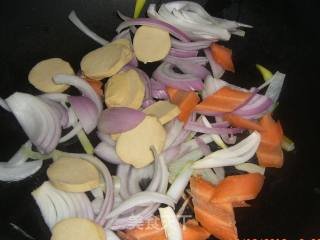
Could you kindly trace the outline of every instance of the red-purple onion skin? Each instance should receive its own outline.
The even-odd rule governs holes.
[[[160,82],[155,80],[156,79],[151,78],[150,80],[151,86],[151,94],[153,98],[158,99],[168,99],[168,95],[166,91],[166,86]]]
[[[168,55],[176,57],[184,58],[191,57],[196,57],[198,55],[198,51],[194,50],[183,50],[179,49],[171,48]]]
[[[190,74],[183,74],[175,73],[173,69],[173,65],[168,63],[163,62],[155,71],[154,70],[153,77],[154,79],[162,83],[167,86],[168,86],[182,90],[188,91],[201,90],[204,88],[204,85],[201,79],[201,78],[194,76]]]
[[[188,36],[183,32],[177,28],[169,24],[162,21],[156,19],[146,18],[140,18],[136,19],[131,19],[124,22],[117,27],[116,31],[119,32],[123,29],[130,26],[139,25],[144,25],[153,27],[157,27],[169,32],[170,34],[184,42],[189,42],[190,40]]]
[[[233,112],[236,114],[242,116],[247,116],[259,114],[267,110],[273,103],[271,99],[267,97],[262,95],[256,94],[256,96],[251,99],[247,104],[238,109]]]
[[[70,104],[72,108],[76,114],[83,128],[87,134],[91,133],[96,127],[97,126],[99,114],[96,105],[88,98],[84,96],[69,96],[68,99]]]
[[[182,71],[182,72],[187,74],[191,74],[202,79],[205,79],[210,73],[207,69],[199,64],[195,63],[177,60],[169,57],[166,61],[167,62],[174,65]]]
[[[52,100],[43,96],[42,98],[41,94],[39,97],[43,100],[49,105],[52,107],[52,108],[56,113],[61,122],[61,126],[64,128],[68,125],[68,121],[69,121],[68,117],[68,113],[65,107],[60,103]]]
[[[98,123],[98,130],[103,133],[110,134],[114,134],[124,132],[134,128],[138,125],[144,120],[145,116],[145,114],[141,111],[125,107],[114,107],[116,108],[112,108],[104,110],[101,114]]]

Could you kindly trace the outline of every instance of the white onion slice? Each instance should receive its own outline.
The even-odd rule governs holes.
[[[110,219],[121,214],[126,211],[134,207],[152,203],[161,203],[166,204],[170,206],[174,206],[174,201],[172,198],[160,193],[154,192],[142,191],[144,192],[139,192],[131,196],[127,199],[122,202],[118,207],[114,209],[104,218],[109,219]]]
[[[103,108],[102,102],[101,99],[93,89],[87,82],[80,78],[76,76],[72,75],[60,74],[58,74],[53,77],[54,82],[58,84],[66,84],[71,85],[79,89],[79,91],[81,91],[83,95],[87,97],[93,101],[97,107],[98,111],[98,114],[100,114]]]
[[[188,184],[193,171],[193,170],[191,167],[192,162],[191,164],[187,164],[182,171],[176,178],[172,184],[169,188],[167,192],[167,195],[171,197],[176,201],[178,201],[181,197],[185,189]]]
[[[210,154],[204,158],[195,162],[193,165],[193,169],[209,168],[218,167],[231,166],[243,163],[247,161],[254,156],[258,147],[260,143],[260,134],[256,131],[252,133],[246,138],[239,143],[231,147],[224,149],[219,150]]]
[[[9,181],[7,182],[19,181],[28,177],[32,175],[38,171],[42,166],[43,162],[43,161],[38,160],[40,161],[34,161],[21,163],[18,165],[11,165],[10,163],[6,162],[0,162],[0,181]]]
[[[170,207],[166,207],[164,208],[159,208],[160,217],[162,225],[164,229],[166,236],[168,240],[183,240],[182,230],[181,229],[180,224],[172,208]]]
[[[238,170],[244,171],[250,173],[261,173],[259,174],[264,175],[265,171],[265,168],[260,166],[256,164],[250,163],[241,163],[243,164],[235,165],[235,168]]]
[[[102,45],[104,45],[108,43],[109,42],[99,36],[91,30],[79,19],[74,10],[72,10],[69,15],[68,17],[71,22],[76,26],[85,34],[92,39]]]

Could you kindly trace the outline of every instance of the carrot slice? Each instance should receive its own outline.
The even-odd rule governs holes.
[[[161,221],[159,217],[153,217],[140,226],[126,231],[127,238],[135,240],[166,240],[166,238],[164,230],[162,226]]]
[[[264,130],[263,134],[262,132],[262,137],[261,142],[265,144],[270,144],[268,145],[275,146],[280,145],[282,141],[283,133],[282,128],[280,122],[278,122],[276,123],[273,119],[270,113],[268,113],[261,118],[260,123],[261,126]]]
[[[200,226],[199,225],[197,221],[193,219],[190,219],[182,226],[183,240],[205,240],[209,238],[210,237],[210,233]]]
[[[102,88],[103,84],[102,82],[97,80],[93,80],[85,76],[83,76],[83,78],[94,90],[99,96],[103,96],[103,92]]]
[[[283,153],[281,146],[282,145],[279,145],[271,147],[268,144],[267,146],[264,144],[260,144],[260,145],[257,151],[257,155],[258,161],[260,166],[267,167],[271,167],[280,168],[282,167],[284,162]]]
[[[222,68],[228,71],[235,72],[234,65],[232,59],[232,50],[221,45],[215,43],[211,45],[211,52],[214,59],[214,60],[222,66]]]
[[[177,105],[179,108],[181,112],[178,116],[179,121],[187,122],[193,110],[200,100],[198,94],[192,91],[186,91],[175,89],[176,88],[167,87],[167,92],[172,103]]]
[[[237,115],[233,114],[229,113],[231,114],[226,114],[223,116],[224,120],[228,121],[233,127],[235,127],[247,129],[259,131],[263,131],[263,127],[257,123],[253,121],[243,118]]]
[[[208,182],[204,180],[200,177],[192,177],[190,180],[190,184],[191,192],[192,196],[196,199],[200,199],[204,201],[210,201],[210,200],[215,192],[215,186],[209,182]]]
[[[196,203],[194,206],[195,217],[206,230],[214,236],[222,240],[229,240],[238,239],[237,234],[234,217],[232,205],[227,203],[229,205],[229,209],[233,212],[229,212],[229,216],[225,208],[226,208],[225,204],[216,204],[214,209],[209,209],[205,207],[199,207]],[[220,213],[225,212],[224,215]],[[208,205],[211,206],[213,205]]]
[[[248,174],[229,176],[222,181],[217,187],[214,194],[213,199],[212,197],[211,202],[215,203],[232,202],[236,202],[250,200],[255,199],[258,194],[262,188],[264,181],[264,176],[258,173],[250,173]]]
[[[234,111],[237,108],[243,103],[245,102],[251,97],[252,93],[242,91],[225,86],[213,94],[207,97],[199,104],[195,107],[195,110],[201,112],[222,112],[226,113]]]

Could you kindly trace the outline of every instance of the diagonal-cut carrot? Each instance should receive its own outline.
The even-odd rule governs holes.
[[[181,112],[178,117],[179,121],[187,122],[194,108],[198,103],[200,99],[197,93],[192,91],[187,91],[179,90],[174,88],[168,87],[167,90],[170,100],[173,104],[176,104],[179,108]]]
[[[190,219],[182,226],[183,240],[205,240],[209,238],[210,237],[210,233],[200,226],[196,220],[192,219]]]
[[[195,107],[195,111],[202,112],[217,112],[228,113],[233,111],[238,108],[238,107],[249,99],[252,95],[252,93],[242,91],[225,86],[213,94],[208,96],[199,104]]]
[[[258,123],[251,120],[246,119],[234,114],[228,113],[230,114],[226,114],[223,116],[224,120],[228,121],[233,127],[235,127],[247,129],[259,131],[263,131],[263,127]]]
[[[212,197],[211,202],[215,203],[232,202],[237,202],[255,199],[262,188],[264,181],[265,177],[258,173],[248,173],[248,174],[229,176],[224,179],[216,188],[213,198]]]
[[[215,43],[211,45],[211,52],[214,59],[217,63],[221,65],[223,69],[233,72],[235,72],[234,65],[232,59],[232,50],[221,45]]]
[[[166,240],[166,238],[164,230],[162,226],[161,221],[159,217],[153,217],[140,226],[133,229],[127,230],[125,233],[126,237],[130,239],[130,238],[134,240]]]
[[[203,200],[204,201],[210,201],[215,191],[215,186],[209,182],[208,182],[204,180],[200,177],[193,177],[190,179],[190,183],[191,193],[194,198]]]

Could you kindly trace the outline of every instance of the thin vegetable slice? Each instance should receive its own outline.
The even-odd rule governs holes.
[[[231,49],[225,47],[221,45],[215,43],[210,46],[213,57],[217,63],[221,65],[224,69],[228,71],[235,72],[234,65],[232,59],[232,53]]]
[[[211,95],[206,98],[199,104],[195,107],[195,111],[203,113],[217,113],[221,112],[225,113],[234,111],[235,110],[250,98],[251,98],[252,94],[253,93],[250,93],[234,89],[231,88],[226,86],[220,89],[215,93]]]
[[[162,225],[164,229],[166,236],[168,240],[183,240],[183,237],[180,225],[176,216],[172,208],[170,207],[166,207],[164,208],[159,208],[160,217]]]

